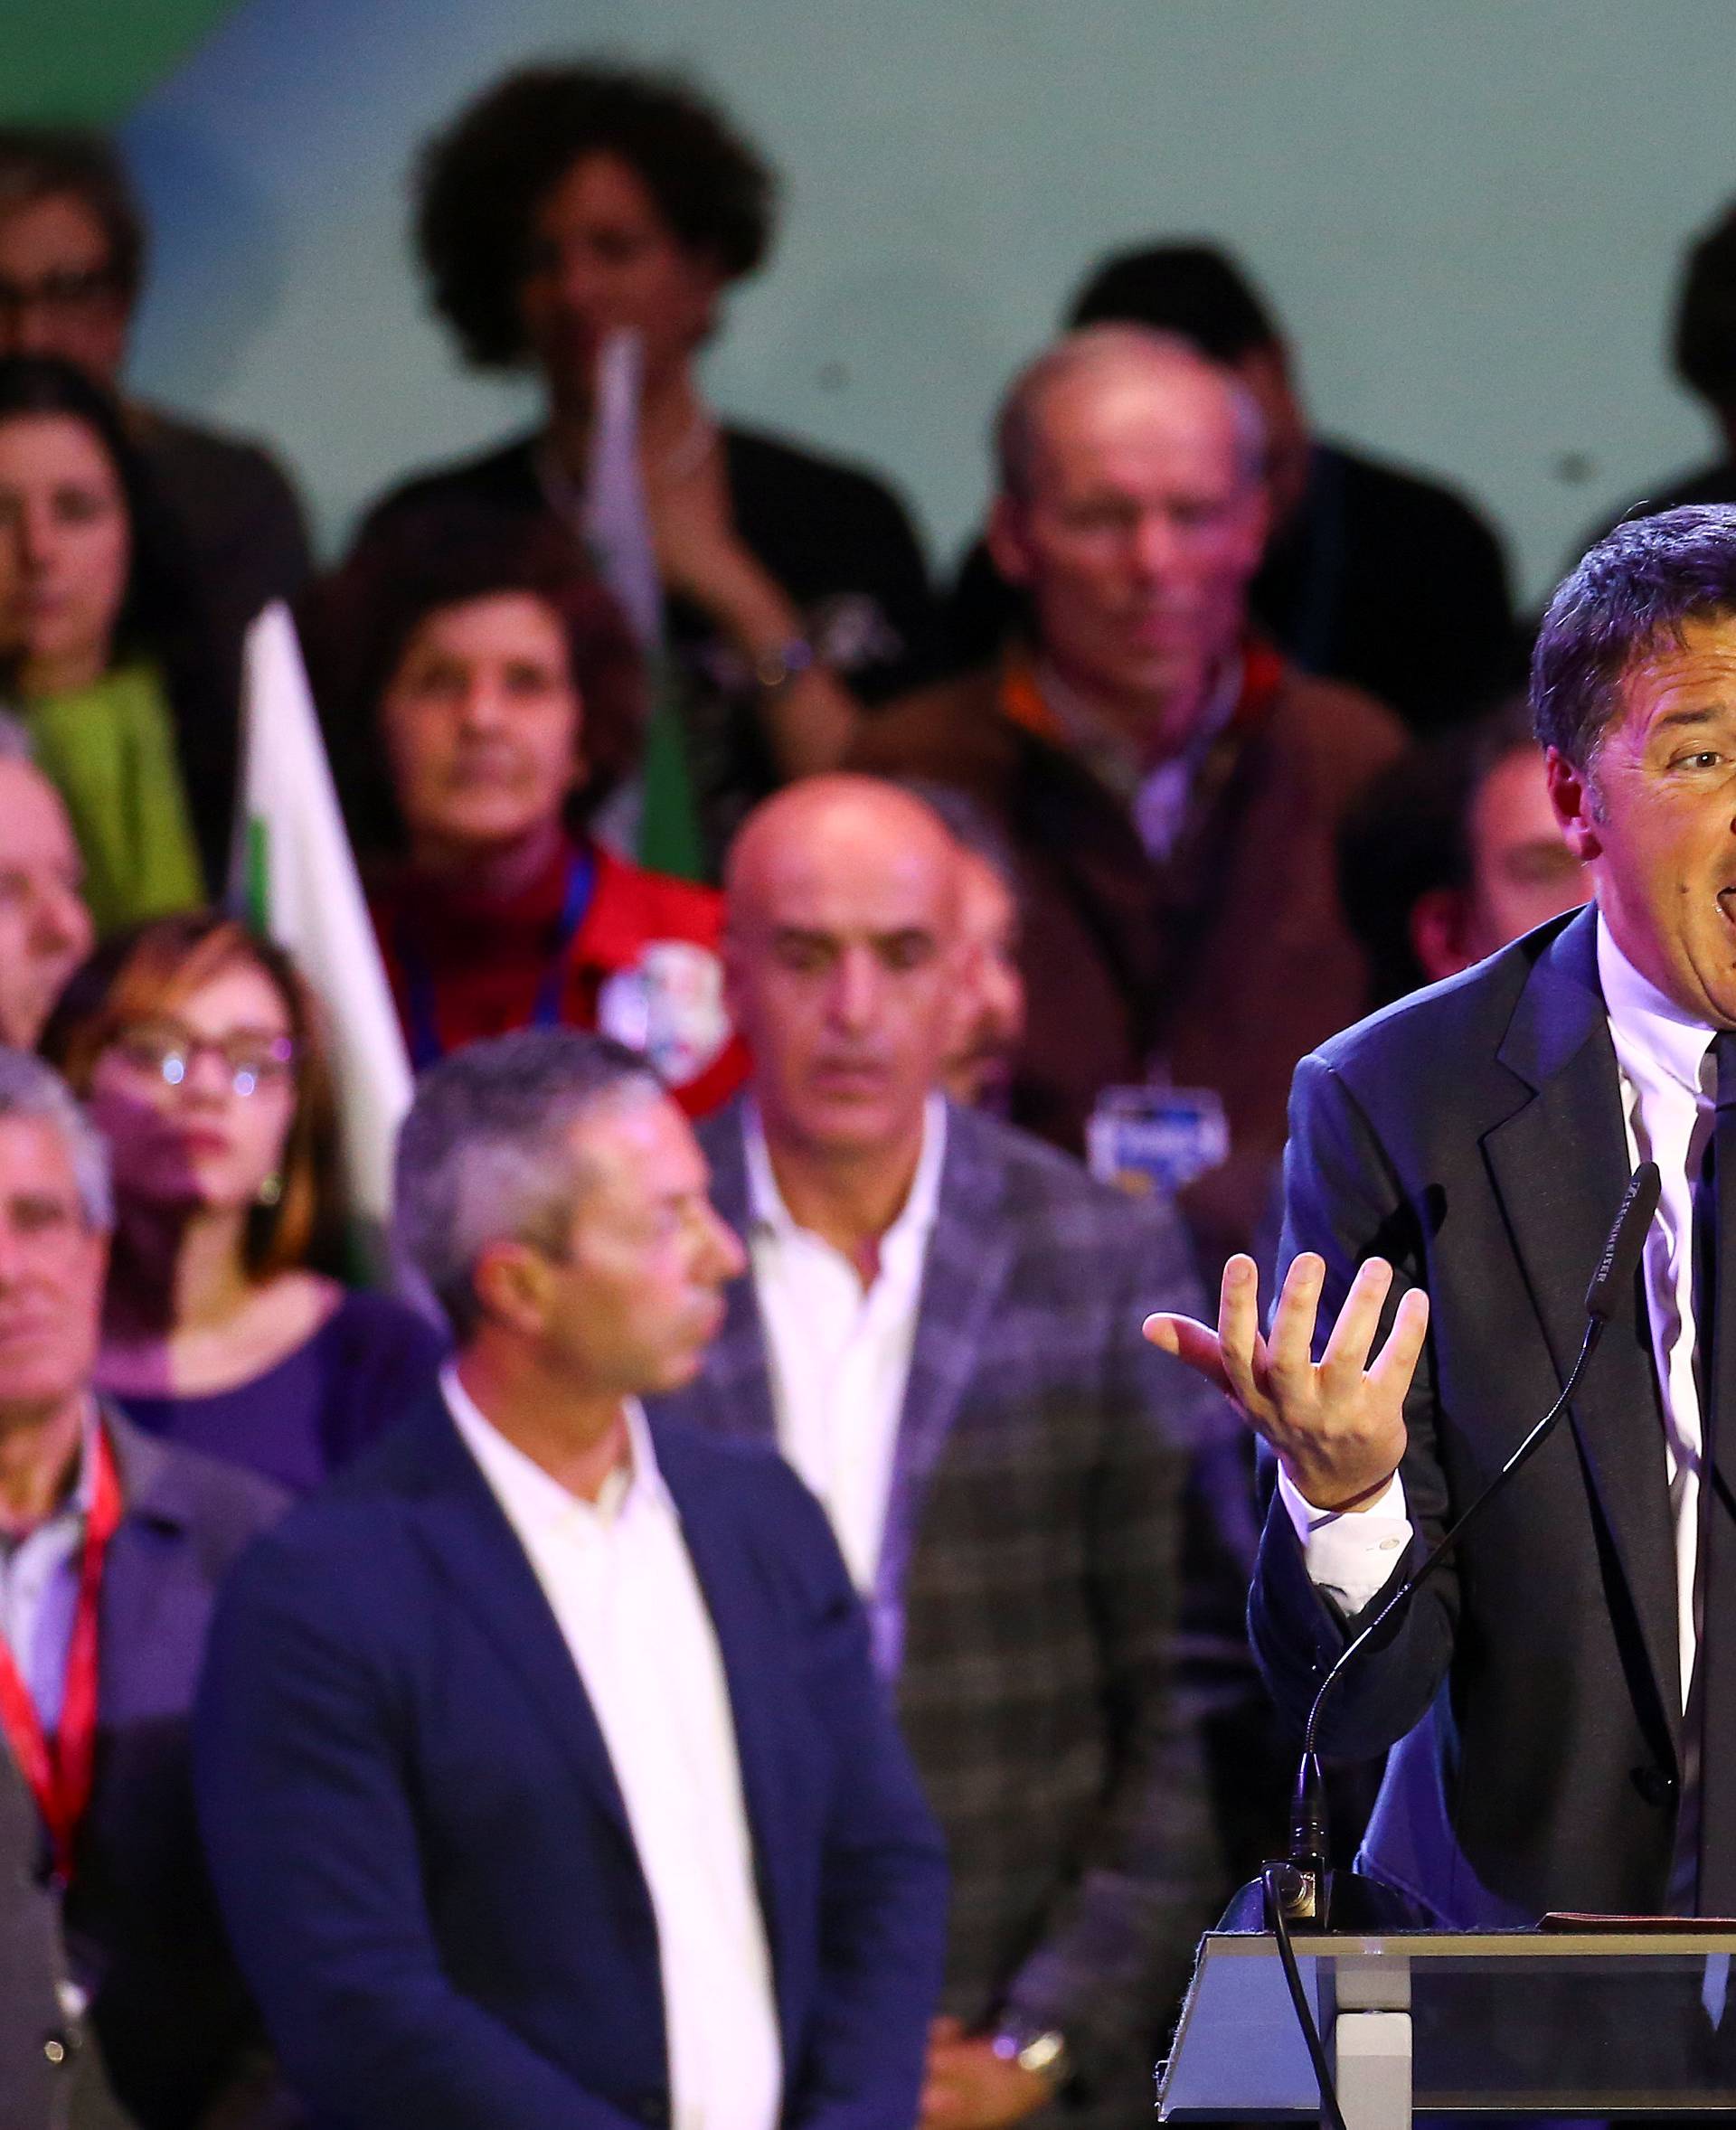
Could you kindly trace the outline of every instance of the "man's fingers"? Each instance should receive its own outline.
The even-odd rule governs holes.
[[[1146,1340],[1160,1350],[1178,1358],[1227,1396],[1235,1395],[1223,1362],[1220,1337],[1210,1327],[1184,1315],[1158,1312],[1146,1318],[1142,1329]]]
[[[1326,1271],[1324,1260],[1314,1252],[1303,1252],[1291,1262],[1280,1292],[1267,1342],[1269,1368],[1275,1382],[1301,1382],[1313,1364],[1313,1339]]]
[[[1392,1268],[1382,1258],[1369,1258],[1358,1268],[1320,1360],[1322,1370],[1331,1378],[1342,1380],[1357,1378],[1366,1370],[1382,1309],[1392,1283]]]
[[[1228,1259],[1222,1277],[1218,1336],[1221,1362],[1230,1394],[1251,1418],[1258,1418],[1267,1409],[1260,1381],[1266,1365],[1266,1348],[1260,1335],[1258,1308],[1259,1271],[1252,1258],[1240,1253]]]
[[[1409,1389],[1426,1339],[1429,1310],[1428,1293],[1420,1287],[1409,1290],[1400,1301],[1392,1326],[1382,1351],[1368,1371],[1369,1381],[1383,1400],[1401,1405]]]

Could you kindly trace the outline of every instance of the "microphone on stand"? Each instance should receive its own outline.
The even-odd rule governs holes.
[[[1489,1503],[1540,1447],[1571,1402],[1603,1333],[1632,1286],[1646,1231],[1656,1211],[1662,1182],[1656,1164],[1645,1163],[1631,1176],[1586,1296],[1587,1327],[1580,1350],[1561,1394],[1469,1506],[1366,1626],[1341,1652],[1314,1697],[1305,1729],[1304,1747],[1292,1800],[1289,1843],[1285,1857],[1268,1867],[1260,1883],[1265,1906],[1278,1906],[1277,1921],[1320,1931],[1329,1927],[1332,1887],[1328,1861],[1328,1816],[1324,1776],[1316,1745],[1323,1711],[1342,1677],[1379,1631],[1400,1614]],[[1350,1927],[1369,1927],[1373,1920],[1359,1915],[1348,1919]],[[1359,1881],[1377,1896],[1380,1890],[1370,1881]]]

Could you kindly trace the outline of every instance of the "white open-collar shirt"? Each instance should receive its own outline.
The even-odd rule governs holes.
[[[571,1494],[489,1424],[449,1363],[440,1383],[455,1424],[525,1551],[571,1654],[608,1748],[656,1917],[669,2063],[673,2130],[775,2130],[781,2106],[781,2051],[768,1939],[755,1883],[752,1848],[726,1679],[712,1621],[637,1401],[626,1403],[629,1460],[609,1475],[595,1503]]]
[[[864,1290],[858,1268],[826,1240],[797,1224],[781,1201],[757,1110],[750,1107],[745,1118],[745,1145],[750,1219],[750,1258],[769,1355],[771,1393],[780,1450],[826,1508],[855,1588],[864,1595],[873,1592],[883,1539],[899,1429],[916,1334],[927,1249],[936,1218],[947,1136],[946,1101],[937,1093],[927,1100],[921,1152],[903,1208],[880,1241],[875,1277]]]

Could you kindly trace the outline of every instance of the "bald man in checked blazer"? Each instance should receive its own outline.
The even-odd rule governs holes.
[[[757,1062],[750,1097],[702,1127],[716,1209],[743,1239],[750,1263],[697,1379],[656,1409],[716,1432],[777,1443],[826,1505],[873,1624],[876,1659],[949,1848],[953,1889],[947,1981],[930,2048],[924,2122],[1070,2124],[1117,2130],[1148,2116],[1161,2029],[1219,1887],[1194,1735],[1172,1694],[1181,1499],[1194,1455],[1235,1425],[1221,1402],[1143,1343],[1138,1327],[1153,1292],[1192,1293],[1194,1277],[1177,1221],[1162,1201],[1135,1204],[1037,1141],[932,1092],[972,978],[956,936],[956,851],[943,825],[915,797],[871,778],[809,778],[765,803],[732,852],[726,958],[734,1006]]]

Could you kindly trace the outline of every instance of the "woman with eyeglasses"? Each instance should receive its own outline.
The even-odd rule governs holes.
[[[331,1276],[342,1255],[334,1099],[315,1002],[287,957],[227,916],[200,911],[159,919],[106,941],[72,977],[45,1030],[41,1048],[81,1097],[112,1148],[117,1215],[97,1386],[146,1430],[256,1469],[297,1492],[308,1491],[385,1424],[439,1364],[439,1343],[420,1315],[389,1296],[347,1289]]]

